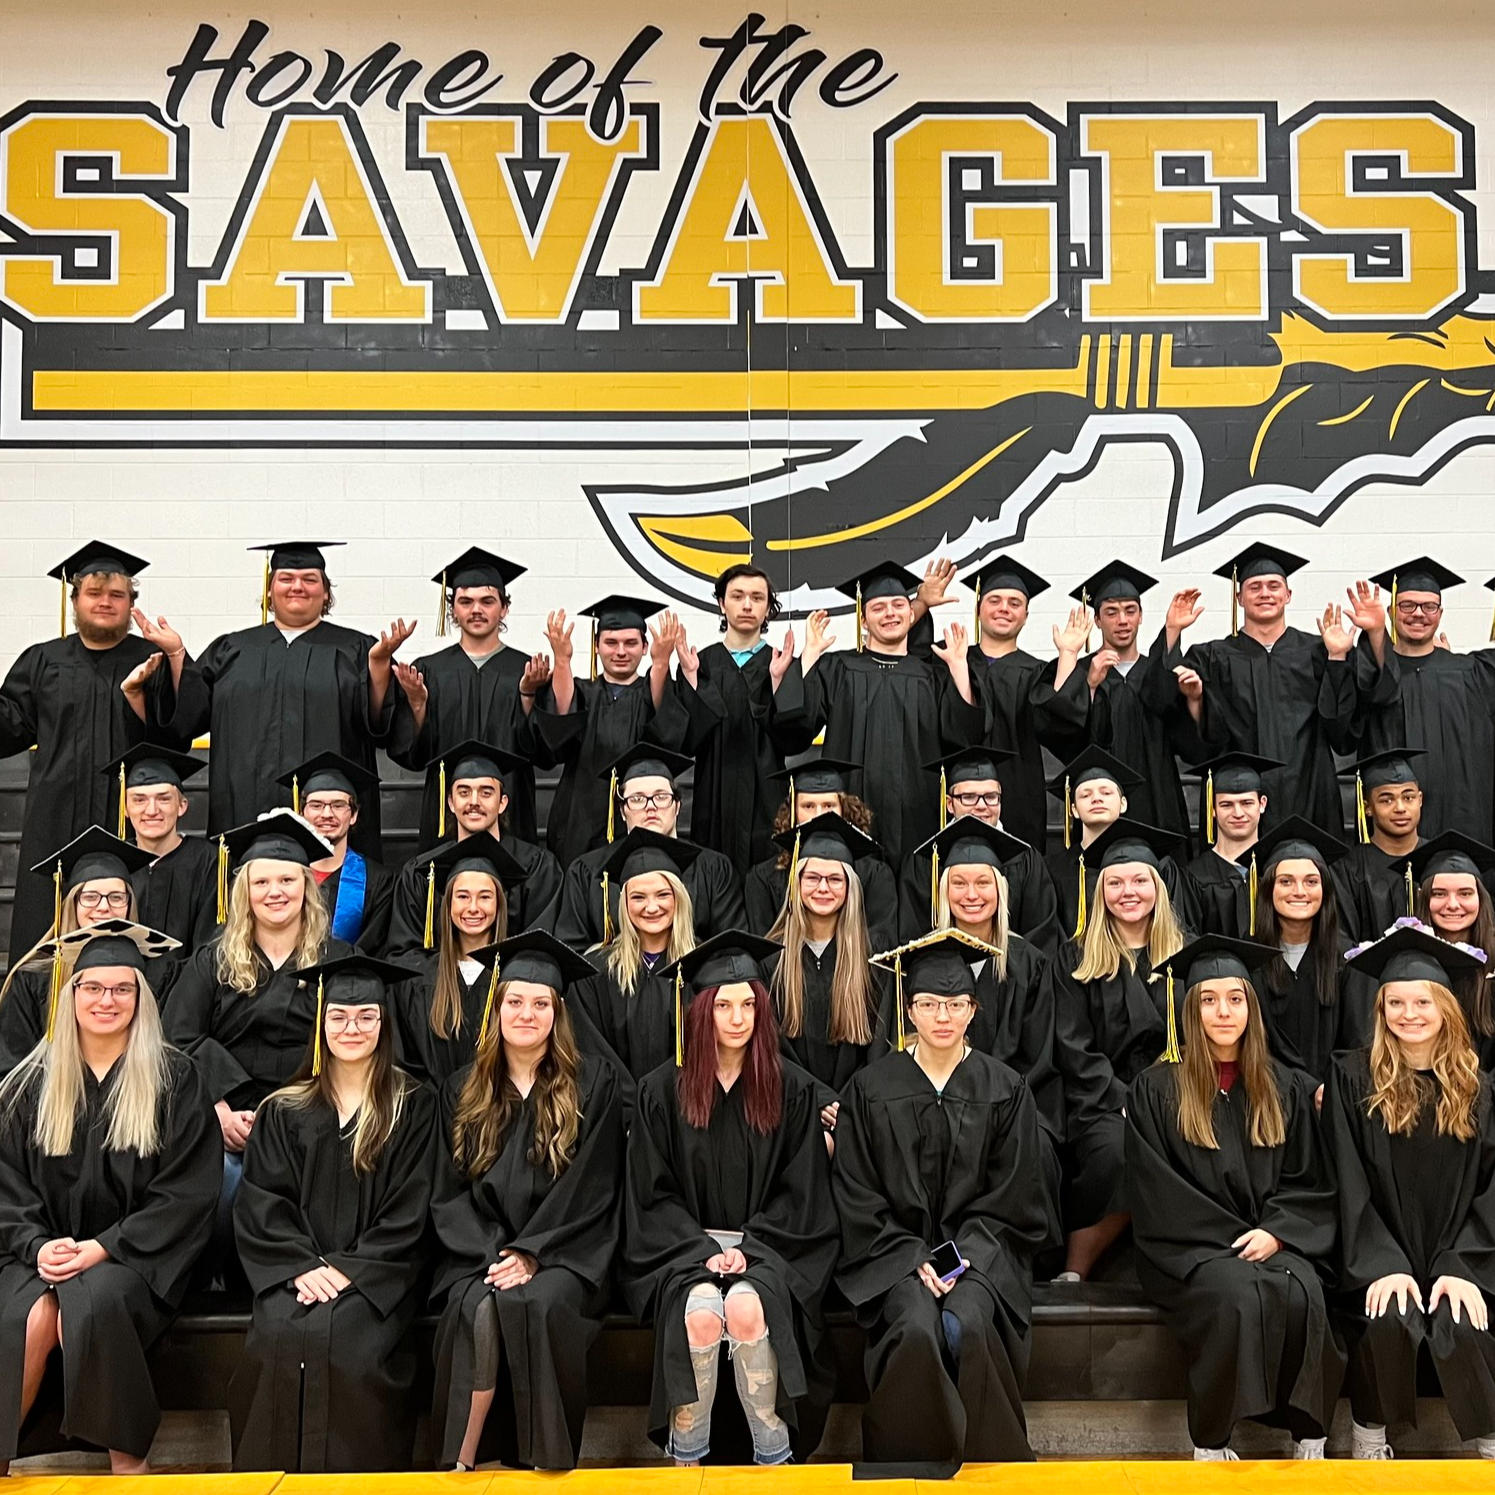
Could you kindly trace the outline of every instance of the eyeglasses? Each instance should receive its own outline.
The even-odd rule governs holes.
[[[931,1017],[942,1011],[957,1019],[966,1016],[972,1008],[971,999],[964,997],[941,999],[922,997],[913,1000],[910,1005],[913,1011],[921,1016]]]
[[[331,813],[349,813],[353,807],[350,800],[344,797],[339,799],[312,798],[302,802],[302,811],[304,815]]]
[[[663,790],[652,794],[636,793],[623,796],[623,804],[631,810],[638,811],[647,808],[663,809],[675,801],[674,790]]]
[[[130,895],[128,891],[103,893],[95,891],[82,891],[77,896],[77,906],[82,909],[93,910],[105,905],[111,908],[124,909],[128,907]]]
[[[137,983],[132,982],[109,986],[95,981],[80,981],[75,990],[88,1001],[96,1001],[106,995],[114,999],[123,1000],[136,1000],[139,990]]]
[[[957,805],[964,809],[987,808],[999,808],[1002,801],[1001,790],[978,793],[971,792],[953,793],[951,797]]]
[[[330,1009],[326,1015],[326,1027],[330,1033],[342,1033],[351,1028],[363,1033],[371,1033],[380,1027],[382,1020],[382,1014],[377,1008],[350,1013]]]
[[[823,887],[835,891],[844,890],[847,884],[845,876],[840,873],[825,873],[801,871],[801,882],[814,887]]]
[[[1441,611],[1441,600],[1435,600],[1422,602],[1399,598],[1396,605],[1398,613],[1409,616],[1419,613],[1431,616]]]

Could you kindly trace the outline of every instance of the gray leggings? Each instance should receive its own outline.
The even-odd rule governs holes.
[[[709,1454],[712,1409],[717,1387],[721,1337],[726,1337],[738,1396],[744,1410],[753,1441],[755,1465],[772,1465],[786,1462],[790,1456],[789,1428],[776,1411],[778,1382],[777,1363],[766,1329],[761,1337],[751,1341],[737,1340],[725,1334],[726,1300],[741,1296],[759,1297],[755,1288],[747,1281],[737,1281],[724,1294],[715,1283],[700,1283],[690,1289],[685,1308],[686,1317],[699,1312],[712,1312],[722,1321],[723,1334],[709,1346],[690,1348],[697,1389],[697,1401],[672,1409],[668,1453],[682,1462],[699,1462]]]
[[[500,1340],[493,1292],[488,1292],[479,1302],[473,1321],[473,1392],[481,1393],[496,1389],[500,1352]]]

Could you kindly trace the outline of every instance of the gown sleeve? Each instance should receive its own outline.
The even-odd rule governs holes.
[[[1450,1248],[1436,1256],[1432,1269],[1433,1278],[1444,1275],[1456,1276],[1475,1283],[1488,1300],[1495,1298],[1495,1113],[1489,1080],[1482,1075],[1476,1116],[1477,1132],[1471,1145],[1477,1150],[1475,1187],[1469,1210]]]
[[[44,1009],[50,990],[49,978],[29,968],[16,971],[0,1004],[0,1075],[8,1074],[31,1052],[44,1036],[46,1020]]]
[[[0,1259],[14,1261],[30,1267],[35,1265],[41,1247],[58,1234],[49,1217],[44,1199],[34,1180],[33,1169],[37,1154],[32,1135],[36,1112],[35,1098],[40,1086],[40,1075],[35,1075],[27,1081],[28,1093],[18,1098],[16,1104],[7,1106],[0,1120]]]
[[[226,1101],[241,1086],[250,1083],[251,1077],[221,1043],[211,1035],[212,1018],[218,987],[216,975],[216,943],[195,952],[191,960],[185,964],[172,986],[171,997],[162,1016],[166,1039],[193,1059],[202,1074],[211,1102]]]
[[[1322,1260],[1329,1258],[1337,1243],[1338,1229],[1334,1185],[1313,1098],[1317,1087],[1310,1076],[1278,1069],[1277,1074],[1284,1115],[1285,1143],[1276,1186],[1263,1203],[1260,1217],[1255,1223],[1305,1259]]]
[[[36,743],[39,719],[36,695],[37,678],[44,658],[35,645],[21,652],[0,685],[0,756],[8,756],[27,751]]]
[[[280,1102],[261,1107],[245,1149],[243,1175],[233,1206],[235,1236],[239,1257],[254,1295],[259,1296],[323,1264],[321,1253],[300,1206],[301,1177],[306,1164],[306,1152],[295,1136],[297,1114]]]
[[[1103,1116],[1114,1114],[1124,1106],[1126,1090],[1113,1071],[1110,1059],[1103,1054],[1090,1019],[1088,997],[1084,985],[1056,964],[1055,1043],[1056,1062],[1064,1079],[1068,1115],[1077,1127],[1088,1127]],[[1060,958],[1067,958],[1071,952],[1067,946]]]
[[[215,640],[195,661],[189,654],[184,660],[179,684],[172,690],[169,672],[156,672],[167,675],[162,688],[160,709],[163,714],[170,711],[163,724],[167,730],[189,740],[209,728],[213,693],[218,678],[234,650],[228,635]]]
[[[710,879],[712,925],[715,932],[746,927],[748,916],[741,883],[728,856],[710,856],[707,869]]]

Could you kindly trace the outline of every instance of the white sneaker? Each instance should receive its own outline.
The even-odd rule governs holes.
[[[1292,1459],[1297,1460],[1325,1460],[1325,1452],[1326,1438],[1321,1437],[1293,1442]]]
[[[1228,1447],[1217,1449],[1209,1449],[1194,1446],[1193,1457],[1195,1461],[1239,1461],[1239,1455]]]
[[[1057,1275],[1051,1280],[1055,1284],[1080,1284],[1083,1280],[1078,1273],[1071,1271],[1064,1271]]]

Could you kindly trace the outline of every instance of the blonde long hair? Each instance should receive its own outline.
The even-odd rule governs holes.
[[[1006,979],[1010,925],[1009,907],[1010,889],[1008,881],[999,867],[987,867],[995,877],[999,905],[993,919],[992,937],[987,941],[999,952],[991,959],[998,981]],[[952,929],[957,923],[950,906],[948,884],[951,869],[948,865],[941,870],[938,887],[936,930]]]
[[[1099,913],[1087,920],[1080,962],[1072,974],[1079,981],[1115,978],[1124,960],[1131,971],[1136,969],[1136,953],[1121,942],[1116,931],[1116,920],[1104,903],[1104,874],[1102,870],[1092,901]],[[1158,870],[1144,863],[1155,889],[1155,905],[1150,922],[1147,948],[1150,965],[1155,971],[1183,947],[1186,940]]]
[[[460,970],[462,955],[459,937],[451,916],[451,906],[456,879],[454,875],[448,879],[442,898],[442,916],[438,941],[438,957],[433,981],[428,1021],[432,1032],[442,1039],[459,1037],[462,1024],[464,991]],[[508,937],[508,899],[501,880],[482,872],[494,882],[497,892],[495,921],[488,943],[498,943]]]
[[[627,912],[627,881],[619,886],[619,914],[616,933],[609,944],[593,948],[606,951],[606,968],[625,996],[633,996],[645,971],[642,946],[638,932]],[[696,943],[693,904],[690,894],[681,879],[672,872],[661,870],[657,875],[663,876],[674,894],[674,914],[668,943],[660,964],[672,963],[694,950]]]
[[[261,980],[261,965],[255,942],[255,929],[249,890],[249,870],[257,863],[253,861],[244,864],[233,882],[225,924],[218,942],[216,957],[216,976],[221,983],[242,994],[253,994]],[[330,931],[330,919],[311,868],[303,866],[304,893],[298,940],[291,959],[295,969],[316,965]]]
[[[1200,1011],[1203,982],[1190,987],[1184,997],[1182,1061],[1176,1067],[1179,1129],[1187,1143],[1203,1149],[1219,1150],[1212,1119],[1219,1082],[1216,1062],[1203,1026]],[[1247,999],[1248,1021],[1240,1043],[1239,1068],[1247,1099],[1249,1118],[1249,1141],[1253,1147],[1281,1147],[1286,1139],[1284,1114],[1257,994],[1250,980],[1231,979],[1241,986]]]
[[[0,1003],[7,997],[17,973],[23,965],[37,958],[42,945],[61,935],[74,933],[81,927],[77,911],[77,897],[90,882],[115,881],[120,879],[110,877],[88,879],[65,892],[61,901],[61,914],[28,952],[12,963],[0,988]],[[128,896],[127,908],[123,916],[132,922],[137,922],[137,902],[133,886],[125,879]]]
[[[861,881],[850,863],[840,863],[846,876],[846,897],[837,919],[836,960],[831,982],[828,1042],[867,1046],[872,1040],[875,1001],[870,962],[870,943],[865,916]],[[808,920],[802,898],[795,898],[792,885],[768,936],[784,945],[769,988],[779,1007],[781,1032],[788,1037],[799,1037],[804,1025],[804,992],[802,952],[808,940]]]
[[[0,1085],[0,1114],[11,1116],[36,1076],[40,1085],[33,1140],[45,1156],[69,1156],[73,1147],[75,1125],[85,1108],[84,1066],[73,1005],[76,982],[87,972],[76,973],[64,983],[59,998],[59,1010],[51,1042],[43,1038]],[[145,975],[137,973],[138,995],[117,1082],[103,1102],[108,1123],[104,1146],[113,1152],[135,1151],[143,1157],[155,1155],[160,1145],[160,1101],[168,1083],[169,1046],[165,1041],[156,999]]]
[[[1424,1106],[1436,1095],[1437,1133],[1466,1143],[1474,1137],[1480,1081],[1479,1063],[1460,1002],[1446,986],[1429,980],[1425,983],[1442,1017],[1442,1026],[1434,1044],[1431,1086],[1408,1064],[1400,1041],[1390,1032],[1384,1017],[1384,985],[1377,990],[1374,1029],[1369,1058],[1371,1091],[1366,1102],[1367,1115],[1378,1115],[1391,1135],[1408,1135],[1414,1129]]]

